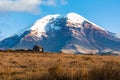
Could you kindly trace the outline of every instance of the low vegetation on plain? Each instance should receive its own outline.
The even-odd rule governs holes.
[[[9,52],[0,52],[0,80],[120,80],[120,56],[114,56],[106,55],[102,56],[98,55],[84,55],[70,54],[56,53],[58,54],[52,53],[45,53],[27,52],[11,52],[7,51]]]

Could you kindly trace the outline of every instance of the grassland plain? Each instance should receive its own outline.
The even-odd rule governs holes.
[[[0,80],[120,80],[120,56],[113,56],[105,55],[107,56],[93,55],[84,55],[70,54],[66,54],[60,53],[62,54],[48,53],[44,53],[26,52],[0,52]]]

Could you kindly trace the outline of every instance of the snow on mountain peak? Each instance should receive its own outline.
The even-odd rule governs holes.
[[[41,35],[45,35],[46,31],[48,31],[52,29],[53,30],[58,30],[62,27],[58,25],[54,25],[59,23],[61,24],[63,23],[60,23],[61,21],[63,18],[66,19],[66,26],[74,27],[79,28],[81,28],[84,21],[86,21],[90,23],[100,29],[104,30],[106,30],[102,28],[92,22],[91,22],[78,14],[74,13],[69,13],[65,16],[61,16],[60,14],[50,15],[44,17],[36,21],[34,25],[29,29],[32,30],[31,34],[34,35],[38,36],[39,38]]]
[[[88,20],[80,15],[76,13],[68,13],[66,17],[68,18],[67,22],[70,23],[72,23],[71,26],[76,27],[81,27],[82,23],[85,21],[86,21],[99,28],[103,30],[106,30],[101,27]]]
[[[78,14],[74,13],[69,13],[66,15],[67,19],[67,26],[76,27],[81,27],[81,25],[84,21],[86,19]],[[71,23],[72,23],[72,24],[71,25]]]
[[[62,17],[58,14],[54,14],[56,15],[49,15],[42,18],[36,21],[34,25],[29,29],[35,32],[32,33],[36,35],[36,36],[40,36],[44,34],[46,31],[48,27],[55,29],[60,29],[56,26],[52,26],[54,25],[48,26],[47,26],[50,22],[55,20],[60,17]]]
[[[34,30],[39,29],[40,32],[44,32],[46,30],[44,30],[46,25],[50,22],[51,19],[55,19],[59,16],[61,15],[57,14],[54,14],[56,15],[50,15],[46,16],[41,19],[37,20],[33,26],[32,25],[31,30]]]
[[[85,21],[83,20],[87,20],[85,18],[75,13],[68,13],[66,17],[67,17],[69,22],[70,21],[73,23],[81,23]]]

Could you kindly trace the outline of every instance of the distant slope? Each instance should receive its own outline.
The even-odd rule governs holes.
[[[16,49],[32,49],[32,47],[36,44],[40,45],[46,50],[44,51],[53,52],[60,52],[60,51],[68,53],[68,52],[73,53],[107,53],[105,52],[110,53],[108,52],[115,53],[119,53],[120,51],[120,39],[115,37],[111,33],[90,21],[79,15],[75,13],[69,13],[65,16],[62,16],[58,14],[45,16],[44,18],[37,20],[35,24],[27,31],[26,31],[20,35],[15,35],[6,39],[1,42],[0,47],[2,49],[7,49],[11,48]]]

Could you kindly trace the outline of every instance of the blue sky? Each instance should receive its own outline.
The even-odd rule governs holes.
[[[0,0],[0,39],[2,39],[9,36],[19,32],[25,28],[30,27],[33,25],[36,20],[45,16],[45,15],[52,14],[59,14],[64,15],[70,12],[74,12],[79,14],[91,21],[100,26],[111,32],[116,33],[120,33],[120,0],[28,0]]]

